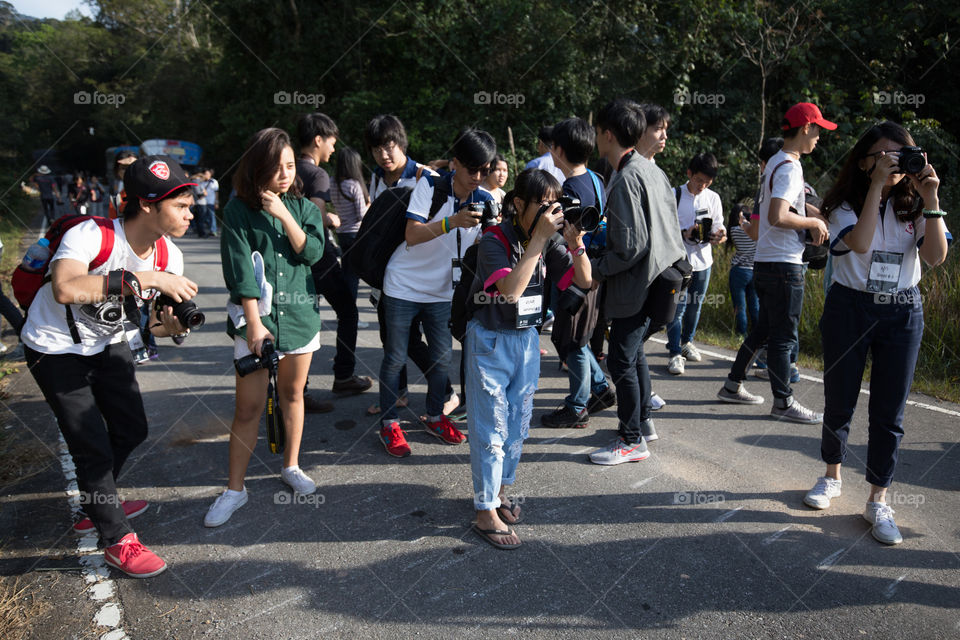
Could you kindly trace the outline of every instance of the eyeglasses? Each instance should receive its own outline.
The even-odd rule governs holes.
[[[377,146],[372,148],[372,152],[375,154],[383,154],[390,155],[397,146],[397,142],[391,141],[379,146]]]
[[[479,173],[482,178],[487,176],[493,171],[489,166],[474,168],[476,167],[471,167],[463,166],[464,170],[470,175]]]

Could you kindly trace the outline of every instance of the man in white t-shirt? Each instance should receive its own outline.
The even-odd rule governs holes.
[[[810,103],[799,103],[787,110],[782,125],[784,132],[784,147],[769,159],[764,172],[759,201],[758,237],[754,266],[754,284],[759,300],[759,321],[741,347],[725,383],[717,395],[722,401],[743,404],[762,404],[764,398],[749,393],[742,385],[747,370],[765,340],[768,344],[767,357],[770,384],[775,401],[770,415],[781,419],[802,424],[821,424],[823,416],[801,405],[794,399],[790,381],[790,352],[797,337],[804,292],[804,269],[802,260],[807,232],[815,245],[823,244],[829,237],[827,222],[818,214],[808,212],[805,203],[803,171],[800,162],[801,155],[811,153],[816,146],[821,129],[834,130],[837,125],[824,119],[818,107]]]
[[[414,187],[408,206],[405,239],[391,256],[386,268],[381,304],[386,325],[383,358],[380,371],[380,403],[383,413],[380,437],[388,453],[397,457],[410,455],[410,448],[399,426],[396,402],[400,397],[400,374],[408,356],[408,343],[412,323],[420,321],[427,341],[429,361],[425,371],[428,383],[425,430],[450,444],[460,444],[466,439],[443,413],[444,396],[448,385],[448,371],[452,339],[449,325],[453,291],[461,275],[460,261],[467,248],[473,244],[479,231],[481,213],[470,210],[469,204],[492,200],[492,194],[479,187],[488,174],[496,152],[495,142],[488,132],[467,129],[460,133],[453,145],[453,173],[443,177],[424,174]],[[448,194],[437,211],[433,211],[434,191],[441,188]]]
[[[693,156],[688,164],[688,183],[675,188],[678,216],[688,260],[693,270],[691,281],[686,291],[681,295],[674,320],[667,325],[667,346],[669,353],[668,371],[677,376],[684,373],[686,359],[697,363],[703,358],[693,343],[704,297],[708,287],[713,262],[712,247],[725,241],[726,235],[720,196],[709,188],[718,173],[718,162],[712,153],[703,153]]]
[[[152,577],[166,569],[166,563],[141,543],[127,521],[147,509],[145,500],[119,501],[115,482],[127,457],[147,436],[147,423],[130,348],[124,341],[125,321],[137,327],[141,310],[158,292],[169,296],[177,303],[194,298],[198,285],[183,276],[183,253],[165,236],[180,237],[190,228],[192,198],[191,183],[177,162],[167,156],[147,156],[131,164],[125,175],[126,202],[122,220],[89,219],[67,230],[49,264],[49,279],[35,295],[22,334],[27,365],[54,413],[75,464],[81,502],[87,517],[73,525],[82,534],[95,528],[103,541],[106,563],[136,578]],[[149,330],[157,337],[170,336],[180,342],[188,334],[169,305],[152,312]]]

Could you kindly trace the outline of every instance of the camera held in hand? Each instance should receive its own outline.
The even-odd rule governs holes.
[[[558,201],[562,209],[564,220],[573,225],[580,231],[588,233],[592,233],[596,231],[599,226],[601,219],[599,210],[593,206],[582,206],[579,199],[568,196],[562,196]]]
[[[251,354],[239,359],[235,361],[235,367],[240,378],[262,369],[266,369],[273,374],[277,371],[279,360],[279,355],[272,341],[268,339],[264,339],[261,348],[261,355]]]
[[[500,216],[501,209],[501,205],[494,200],[488,200],[481,202],[472,202],[468,204],[468,208],[472,212],[480,215],[480,221],[481,231],[498,224],[497,218]]]
[[[690,236],[691,240],[701,244],[709,243],[712,230],[712,219],[708,217],[704,217],[697,220],[691,231]]]
[[[918,146],[902,146],[899,153],[898,167],[901,173],[916,175],[923,171],[927,164],[922,148]]]
[[[167,306],[172,307],[174,316],[178,319],[182,326],[188,329],[197,329],[203,326],[205,322],[205,315],[198,308],[194,302],[187,300],[177,303],[172,297],[161,293],[155,298],[155,306],[157,310],[157,316],[162,322],[163,318],[163,308]]]

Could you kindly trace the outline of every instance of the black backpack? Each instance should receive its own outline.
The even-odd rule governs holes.
[[[386,267],[392,255],[404,240],[407,221],[406,215],[412,191],[412,187],[393,187],[380,194],[371,204],[363,218],[354,243],[350,249],[347,256],[351,269],[367,284],[377,289],[382,289]],[[434,184],[433,197],[428,218],[432,218],[446,202],[450,193],[449,186],[445,180],[437,179]]]

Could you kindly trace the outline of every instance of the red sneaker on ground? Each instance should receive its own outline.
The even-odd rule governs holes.
[[[110,546],[105,549],[104,554],[106,563],[134,578],[145,578],[152,577],[161,573],[167,568],[165,561],[151,551],[141,543],[135,533],[129,533],[121,539],[119,543]]]
[[[149,506],[149,502],[142,500],[134,500],[130,501],[123,501],[121,505],[128,519],[131,519],[141,514],[147,510]],[[94,531],[95,527],[90,518],[86,517],[74,524],[73,528],[76,533],[85,534]]]
[[[457,445],[466,441],[466,436],[456,428],[447,416],[441,416],[440,420],[430,423],[425,423],[425,430],[435,436],[452,445]]]
[[[398,422],[394,421],[387,426],[381,428],[379,436],[388,454],[397,457],[408,457],[411,453],[411,449],[406,440],[404,433],[400,427]]]

